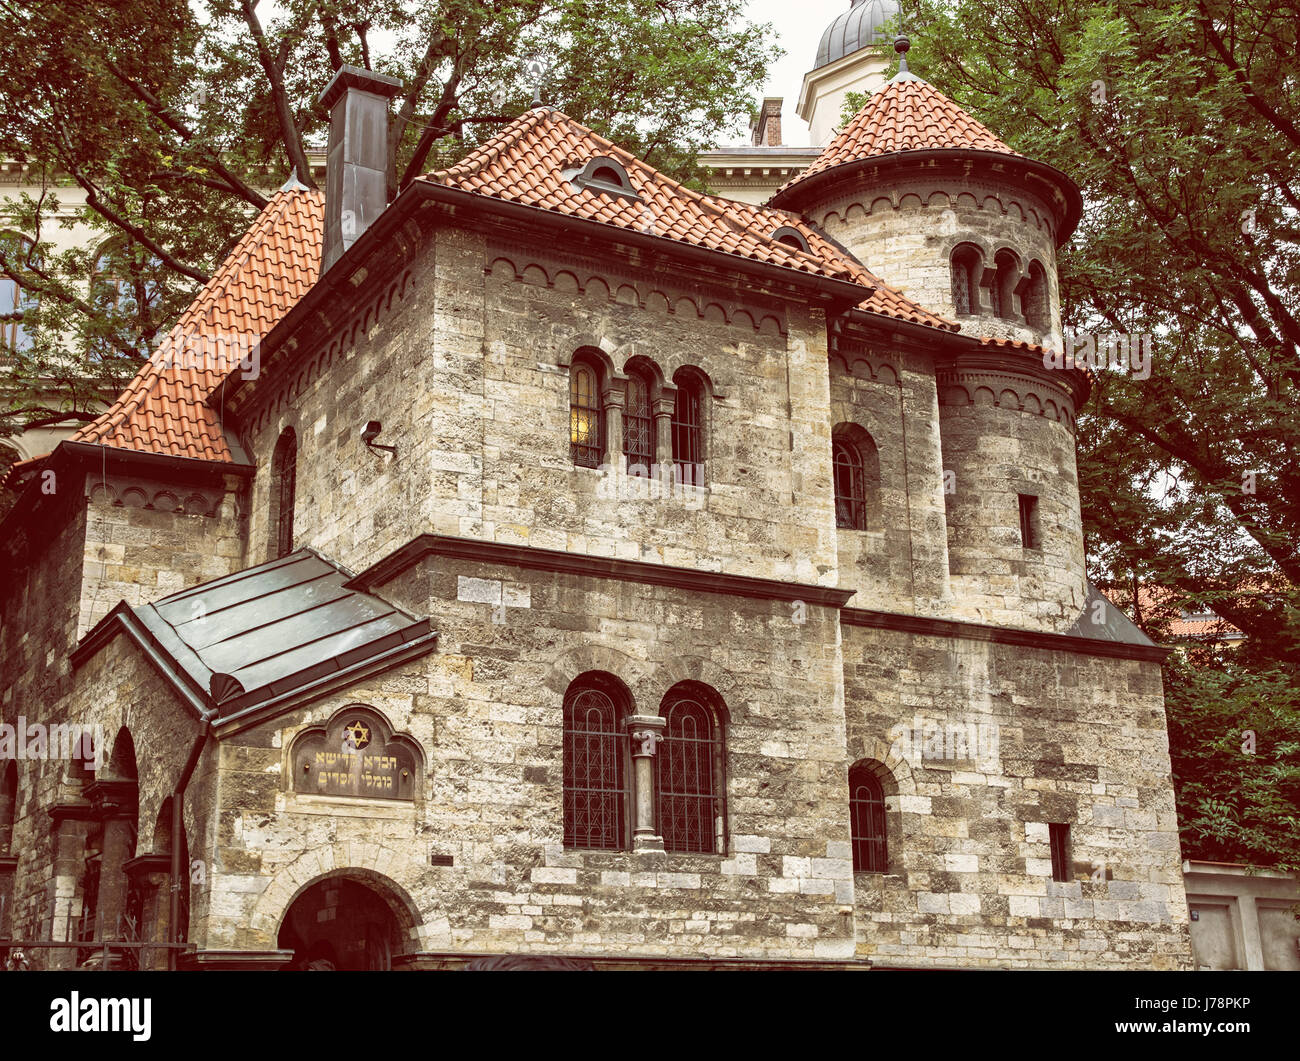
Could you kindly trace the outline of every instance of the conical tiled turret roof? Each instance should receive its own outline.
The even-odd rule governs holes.
[[[866,104],[808,168],[777,191],[777,196],[817,175],[840,165],[904,151],[943,149],[960,149],[994,152],[1023,158],[953,101],[923,79],[904,70],[871,96]]]

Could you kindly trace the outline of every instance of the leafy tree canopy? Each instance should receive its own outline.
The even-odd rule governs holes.
[[[1300,83],[1293,74],[1300,21],[1296,5],[1268,0],[1111,0],[1095,3],[1054,0],[903,0],[903,22],[912,40],[909,66],[977,116],[1014,148],[1070,174],[1085,193],[1085,213],[1078,232],[1059,258],[1064,325],[1097,336],[1149,337],[1150,373],[1103,370],[1080,423],[1079,464],[1092,579],[1110,589],[1138,584],[1171,587],[1174,607],[1207,603],[1280,661],[1300,662],[1300,226]],[[1140,599],[1116,599],[1143,618]]]
[[[532,105],[536,63],[541,65],[545,100],[675,176],[699,182],[695,156],[748,111],[777,49],[769,43],[772,27],[742,20],[742,0],[286,0],[273,6],[256,0],[125,0],[110,5],[79,0],[0,0],[0,156],[25,163],[41,193],[9,201],[0,228],[36,237],[32,244],[9,235],[0,240],[0,281],[21,284],[27,335],[0,378],[7,401],[0,411],[0,435],[69,416],[90,419],[95,399],[116,392],[137,368],[292,168],[303,183],[314,184],[307,150],[325,145],[328,118],[315,103],[331,72],[347,62],[399,77],[405,86],[391,109],[389,198],[421,173],[450,164]],[[75,224],[88,226],[96,238],[59,252],[50,237]],[[86,205],[58,211],[53,188],[67,185]]]

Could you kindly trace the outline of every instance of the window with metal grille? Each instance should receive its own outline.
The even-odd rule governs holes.
[[[296,499],[296,435],[292,428],[286,428],[278,441],[272,462],[273,468],[272,484],[274,511],[272,530],[275,536],[275,558],[286,556],[293,551],[294,531],[294,511]]]
[[[1018,495],[1019,508],[1020,528],[1023,547],[1027,549],[1040,549],[1040,542],[1038,508],[1038,497],[1031,495],[1022,495]]]
[[[572,366],[570,393],[570,431],[572,460],[576,466],[594,468],[600,466],[603,449],[602,412],[597,373],[593,367],[584,363],[577,363]]]
[[[680,698],[670,704],[665,713],[665,738],[656,757],[659,827],[667,851],[680,852],[715,853],[718,849],[717,764],[714,728],[710,709],[690,698]]]
[[[1071,881],[1070,825],[1061,823],[1048,823],[1052,870],[1052,880],[1059,882]]]
[[[836,518],[837,527],[862,530],[866,528],[866,496],[862,457],[855,446],[843,440],[836,440],[833,444],[834,477]]]
[[[629,474],[648,476],[654,462],[655,448],[654,422],[651,410],[649,381],[639,373],[631,373],[628,379],[625,424],[625,449]]]
[[[882,784],[866,763],[858,763],[851,769],[849,778],[852,858],[854,872],[887,872],[887,860],[885,805]]]
[[[570,688],[564,704],[563,769],[564,844],[571,847],[617,849],[625,848],[625,757],[618,712],[612,698],[602,691],[591,687]]]
[[[672,424],[672,438],[674,469],[678,481],[695,485],[703,485],[703,460],[702,387],[696,379],[679,377],[675,379],[677,389]]]

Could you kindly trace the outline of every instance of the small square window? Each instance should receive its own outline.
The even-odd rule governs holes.
[[[1065,882],[1071,880],[1070,825],[1058,823],[1048,823],[1052,868],[1052,880],[1059,882]]]
[[[1041,539],[1039,521],[1038,497],[1033,495],[1018,494],[1020,528],[1023,547],[1027,549],[1041,549]]]

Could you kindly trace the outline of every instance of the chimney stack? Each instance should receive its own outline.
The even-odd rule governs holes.
[[[401,80],[346,64],[339,69],[319,97],[319,104],[331,112],[327,162],[324,240],[320,273],[327,271],[377,218],[387,205],[388,128],[388,100],[402,89]]]
[[[782,146],[781,114],[783,101],[781,97],[763,98],[759,116],[753,127],[751,143],[755,146]]]

